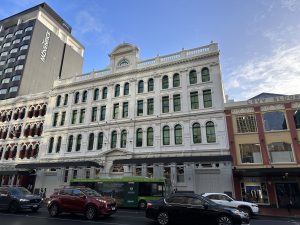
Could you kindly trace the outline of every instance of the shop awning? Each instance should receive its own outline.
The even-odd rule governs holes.
[[[2,170],[4,171],[0,171],[0,176],[2,175],[6,175],[10,176],[15,175],[29,175],[29,171],[25,170],[27,171],[13,170]]]
[[[33,163],[29,163],[19,164],[14,167],[17,168],[24,168],[29,169],[46,168],[53,168],[72,167],[95,167],[97,168],[104,167],[93,161],[63,161],[61,162],[47,162]]]
[[[177,157],[173,157],[147,158],[139,158],[121,159],[115,160],[114,159],[113,164],[140,164],[147,163],[145,164],[164,163],[177,163],[194,162],[198,163],[205,162],[213,162],[228,161],[232,161],[232,159],[230,155],[220,155],[218,156],[193,156]]]
[[[300,176],[300,168],[251,168],[247,169],[233,169],[233,173],[235,176],[248,177],[267,176],[274,176],[279,177],[288,175],[289,176]]]

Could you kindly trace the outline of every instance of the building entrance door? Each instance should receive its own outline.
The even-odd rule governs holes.
[[[278,204],[280,208],[287,208],[291,203],[291,208],[300,208],[300,194],[299,187],[298,183],[277,183],[276,186],[276,192],[277,196]]]

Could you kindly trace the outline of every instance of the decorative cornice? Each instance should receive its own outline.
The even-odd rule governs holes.
[[[244,108],[234,109],[232,110],[232,114],[242,114],[253,113],[254,112],[254,108],[250,107],[246,108]]]
[[[285,108],[283,104],[277,104],[275,105],[271,105],[261,106],[261,108],[260,108],[262,112],[269,111],[282,110],[286,109]]]

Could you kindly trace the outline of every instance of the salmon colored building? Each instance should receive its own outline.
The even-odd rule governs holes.
[[[225,110],[229,142],[230,149],[233,161],[233,174],[235,198],[253,202],[261,205],[284,208],[291,204],[293,208],[300,208],[300,192],[299,190],[300,180],[300,95],[282,95],[267,93],[263,93],[246,101],[234,102],[229,102],[225,104]]]

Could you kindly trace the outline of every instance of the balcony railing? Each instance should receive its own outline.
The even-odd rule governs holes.
[[[160,65],[166,63],[173,62],[187,58],[190,58],[195,56],[204,55],[209,53],[218,52],[218,45],[215,43],[211,43],[211,44],[204,46],[188,50],[183,50],[179,52],[163,56],[158,56],[154,58],[141,61],[137,63],[136,68],[138,69],[142,69],[153,66]],[[55,80],[54,83],[54,87],[62,85],[65,85],[70,84],[76,82],[87,80],[99,77],[103,77],[107,75],[111,74],[114,72],[110,69],[105,69],[97,71],[93,71],[89,73],[78,75],[75,76],[71,78]]]

